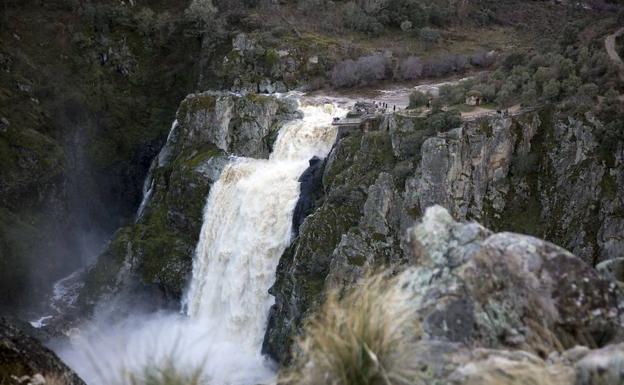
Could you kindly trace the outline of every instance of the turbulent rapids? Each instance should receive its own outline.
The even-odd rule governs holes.
[[[60,354],[76,371],[92,385],[115,383],[129,376],[141,376],[145,367],[168,362],[180,370],[200,370],[206,380],[221,384],[253,384],[270,382],[275,375],[273,368],[260,352],[269,309],[274,300],[267,292],[275,278],[276,267],[281,255],[291,240],[293,210],[299,197],[299,178],[313,156],[326,157],[335,139],[336,131],[330,126],[332,115],[338,113],[333,105],[303,107],[303,119],[286,124],[281,129],[269,160],[232,158],[211,190],[204,211],[204,220],[194,258],[192,279],[183,304],[183,314],[168,314],[155,317],[131,317],[121,324],[107,330],[95,324],[75,337],[71,347],[62,350]]]

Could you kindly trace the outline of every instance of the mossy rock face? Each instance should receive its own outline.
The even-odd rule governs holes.
[[[0,136],[0,159],[2,163],[0,170],[0,176],[3,182],[0,187],[0,196],[5,207],[14,207],[26,203],[24,193],[31,198],[29,204],[36,204],[38,199],[32,190],[51,189],[58,180],[63,177],[65,158],[64,150],[57,142],[33,129],[10,126]],[[39,191],[43,195],[49,195],[47,191]]]
[[[324,290],[350,284],[368,269],[390,264],[401,265],[408,262],[404,248],[404,234],[408,224],[418,216],[410,208],[413,202],[403,198],[407,187],[420,167],[422,143],[439,131],[447,131],[455,127],[458,122],[449,115],[442,113],[423,118],[392,114],[372,123],[370,132],[352,132],[339,139],[326,159],[321,188],[326,194],[317,204],[317,208],[303,223],[298,237],[284,254],[278,267],[276,281],[270,291],[277,299],[271,311],[263,351],[282,363],[290,360],[290,346],[304,319],[322,299]]]
[[[395,163],[390,137],[388,132],[375,131],[368,133],[355,133],[339,140],[332,150],[326,161],[322,181],[322,189],[327,192],[314,211],[302,224],[299,236],[281,258],[277,271],[276,281],[270,291],[276,298],[276,303],[271,310],[263,351],[282,362],[288,361],[290,356],[289,350],[292,340],[307,313],[321,300],[334,251],[341,240],[342,236],[358,225],[367,199],[369,186],[373,184],[382,170],[391,171]]]
[[[177,113],[177,120],[170,133],[168,141],[153,162],[147,183],[150,187],[147,202],[135,223],[118,231],[96,264],[86,276],[86,284],[79,297],[80,310],[88,311],[99,301],[110,297],[131,287],[135,290],[157,288],[165,299],[178,304],[191,274],[193,257],[203,222],[203,211],[211,186],[218,178],[230,155],[268,157],[276,133],[284,122],[299,116],[291,101],[252,95],[242,97],[220,92],[208,92],[200,94],[192,94],[183,100]]]

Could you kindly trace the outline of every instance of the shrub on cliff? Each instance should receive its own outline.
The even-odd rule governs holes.
[[[420,58],[415,56],[410,56],[401,62],[400,69],[400,78],[404,80],[414,80],[420,78],[422,75],[424,66]]]
[[[200,35],[214,27],[215,23],[216,23],[217,9],[211,0],[193,0],[185,11],[184,16],[187,22],[193,26],[192,30],[197,34]]]
[[[429,96],[422,92],[418,91],[415,91],[410,94],[409,99],[409,108],[413,109],[416,108],[425,106],[428,102],[430,98]]]
[[[475,52],[470,56],[470,62],[473,66],[477,67],[484,68],[488,67],[494,64],[495,60],[495,55],[483,50],[479,50]]]
[[[461,113],[455,110],[453,111],[441,111],[441,104],[439,98],[432,101],[431,109],[431,113],[426,122],[427,126],[433,129],[437,132],[442,132],[450,130],[448,129],[456,128],[461,126]]]
[[[420,39],[424,41],[426,44],[431,44],[429,45],[436,43],[440,38],[440,33],[437,31],[433,29],[429,28],[422,28],[419,33],[419,35]]]
[[[442,85],[439,90],[439,96],[444,105],[453,105],[460,104],[464,103],[466,96],[467,91],[460,85]]]
[[[310,319],[305,327],[304,335],[298,342],[298,354],[292,367],[282,374],[279,383],[284,384],[335,384],[388,385],[409,384],[412,376],[411,357],[412,341],[408,335],[414,335],[417,324],[414,308],[408,300],[407,293],[400,288],[395,279],[389,278],[388,274],[380,274],[366,279],[359,285],[342,297],[336,292],[330,293],[316,317]]]
[[[367,14],[354,2],[348,2],[342,7],[343,19],[346,27],[352,30],[365,33],[374,36],[378,35],[383,31],[383,27],[377,20],[377,19]]]

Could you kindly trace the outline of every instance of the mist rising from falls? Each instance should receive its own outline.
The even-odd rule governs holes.
[[[308,166],[308,160],[314,156],[326,157],[337,134],[330,123],[335,110],[329,106],[309,106],[303,108],[304,118],[287,124],[280,130],[273,152],[268,160],[233,158],[211,189],[204,211],[204,220],[193,263],[193,274],[183,305],[187,315],[167,314],[157,317],[132,317],[106,330],[96,323],[88,330],[83,331],[70,349],[63,349],[58,353],[91,385],[121,383],[127,371],[140,376],[145,365],[160,363],[171,358],[179,369],[192,371],[200,366],[206,379],[215,384],[257,384],[270,382],[275,374],[270,364],[260,353],[269,310],[274,300],[267,292],[274,280],[278,260],[290,242],[293,211],[299,197],[299,178]]]

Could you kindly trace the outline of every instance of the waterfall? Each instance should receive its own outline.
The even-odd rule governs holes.
[[[206,380],[216,384],[248,385],[268,383],[274,380],[275,372],[271,364],[260,352],[269,310],[274,300],[267,292],[274,281],[276,268],[280,257],[290,242],[293,211],[299,196],[299,178],[308,165],[308,160],[314,156],[325,157],[331,149],[337,133],[330,123],[332,116],[336,111],[332,105],[302,107],[304,118],[285,124],[281,129],[269,159],[232,158],[210,190],[204,210],[204,219],[193,262],[193,273],[183,304],[184,314],[171,314],[145,319],[131,317],[123,323],[115,326],[110,333],[98,331],[98,338],[89,335],[68,351],[60,352],[62,357],[91,385],[112,383],[121,372],[140,373],[150,363],[171,359],[178,368],[190,370],[200,367]],[[85,356],[96,357],[97,365],[84,365]]]
[[[164,145],[157,156],[154,159],[151,164],[143,184],[142,196],[142,200],[135,216],[135,222],[138,222],[143,215],[144,211],[148,204],[152,194],[154,186],[153,172],[158,167],[163,167],[169,159],[171,148],[171,140],[175,130],[178,125],[177,119],[172,125]]]
[[[205,207],[204,219],[193,267],[193,276],[186,300],[187,311],[190,317],[216,322],[215,327],[224,335],[238,339],[241,346],[259,351],[263,336],[266,318],[273,299],[267,292],[273,281],[279,258],[290,242],[293,211],[299,196],[299,177],[308,166],[308,160],[314,156],[324,157],[329,151],[337,132],[328,125],[331,117],[320,107],[309,107],[304,110],[304,119],[288,124],[281,131],[269,160],[262,160],[239,158],[229,164],[213,187]]]

